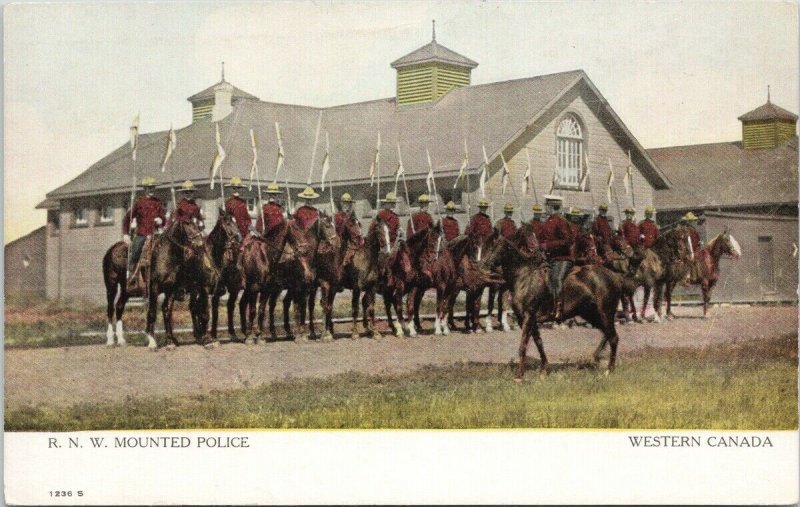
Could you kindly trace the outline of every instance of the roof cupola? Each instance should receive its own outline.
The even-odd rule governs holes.
[[[224,69],[224,62],[222,62],[221,81],[186,99],[192,104],[193,122],[209,119],[213,121],[218,121],[230,114],[234,105],[240,100],[259,100],[258,98],[234,86],[225,80]]]
[[[768,86],[767,103],[737,118],[742,122],[742,140],[744,149],[751,149],[774,148],[783,144],[796,136],[796,129],[797,115],[772,103],[771,104],[770,91]]]

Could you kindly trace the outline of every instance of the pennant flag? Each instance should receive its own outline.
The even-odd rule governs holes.
[[[503,165],[502,186],[502,195],[505,195],[507,186],[509,180],[510,172],[503,154],[502,155],[502,151],[500,154]]]
[[[210,188],[214,190],[215,180],[215,176],[226,156],[226,154],[220,142],[220,135],[219,130],[218,123],[215,123],[215,131],[217,148],[217,152],[212,163],[210,174]]]
[[[176,135],[172,126],[171,125],[167,139],[167,145],[165,155],[161,167],[161,172],[164,174],[167,162],[171,156],[176,146]]]
[[[632,167],[629,165],[626,170],[623,180],[626,196],[629,195],[631,184],[632,186]]]
[[[551,194],[554,190],[558,182],[558,178],[557,171],[554,169],[550,187],[548,193]]]
[[[464,142],[464,157],[456,180],[452,189],[456,189],[459,182],[464,175],[466,170],[468,166],[468,156],[467,141],[465,137]]]
[[[281,133],[279,123],[275,121],[275,128],[277,137],[278,145],[278,150],[276,166],[275,174],[273,183],[277,183],[279,173],[284,164],[285,155],[283,149]]]
[[[482,146],[483,155],[484,159],[484,165],[483,169],[481,173],[479,182],[481,194],[481,198],[485,198],[486,183],[488,182],[488,164],[489,166],[488,158],[486,153],[485,146]]]
[[[581,179],[580,184],[581,191],[586,192],[586,185],[590,174],[590,170],[588,160],[588,156],[584,150],[583,156],[584,168],[584,173]]]
[[[374,184],[375,176],[377,169],[378,171],[379,164],[380,144],[381,146],[380,132],[378,132],[378,136],[376,148],[372,163],[369,170],[370,182],[371,188]]]
[[[527,162],[526,171],[523,176],[522,185],[522,195],[524,196],[528,195],[528,189],[530,181],[531,175],[531,166],[530,162],[529,151],[526,146],[526,164]]]
[[[429,168],[429,172],[426,178],[426,183],[429,194],[432,194],[434,190],[434,172],[432,164],[430,155],[428,150],[426,147],[426,152],[427,160]]]
[[[257,149],[253,129],[250,129],[251,144],[253,152],[253,158],[252,162],[249,176],[250,182],[249,189],[252,190],[252,184],[254,176],[257,171],[257,160],[258,162]]]
[[[132,160],[136,161],[136,152],[138,145],[138,137],[139,123],[140,121],[138,112],[134,119],[130,128],[130,136],[131,134],[130,144],[132,152]]]
[[[394,184],[395,192],[396,194],[399,178],[404,175],[405,170],[403,164],[401,154],[399,142],[397,143],[398,159],[398,165],[395,173]]]
[[[609,159],[609,170],[607,184],[607,202],[611,204],[612,198],[612,193],[614,182],[614,178],[613,167]]]
[[[330,168],[329,163],[329,138],[327,130],[326,132],[326,146],[325,151],[323,155],[321,174],[322,182],[321,187],[324,192],[325,189],[325,179]]]

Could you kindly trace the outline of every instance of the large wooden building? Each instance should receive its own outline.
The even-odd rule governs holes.
[[[378,204],[376,188],[371,186],[368,173],[380,134],[381,195],[392,189],[400,149],[412,203],[426,189],[427,151],[434,166],[440,206],[453,199],[463,228],[478,199],[478,176],[484,168],[484,149],[488,163],[487,198],[494,202],[498,215],[505,201],[519,205],[515,218],[530,217],[530,206],[546,192],[555,178],[554,192],[564,196],[566,205],[589,209],[606,199],[605,177],[610,163],[618,170],[617,187],[622,196],[622,173],[631,160],[637,204],[652,205],[654,191],[671,188],[667,179],[585,73],[581,70],[471,86],[471,72],[478,64],[434,41],[391,63],[397,72],[397,92],[395,97],[325,108],[283,104],[262,100],[229,84],[225,79],[188,99],[193,107],[193,123],[177,131],[177,147],[167,174],[159,171],[168,132],[140,133],[136,169],[138,177],[152,175],[158,183],[157,194],[167,203],[171,181],[191,180],[201,188],[200,196],[208,223],[213,226],[220,201],[219,188],[210,189],[208,169],[215,153],[215,123],[219,128],[227,157],[221,167],[224,177],[239,176],[247,180],[252,158],[249,133],[252,128],[257,142],[262,177],[272,180],[278,147],[274,126],[277,121],[282,131],[286,173],[280,177],[282,188],[287,182],[293,196],[302,190],[308,177],[317,126],[330,138],[330,174],[319,207],[330,208],[329,191],[336,197],[347,191],[356,199],[356,212],[366,227]],[[48,209],[46,232],[46,294],[52,298],[79,297],[100,301],[105,297],[99,262],[107,248],[121,237],[121,220],[129,204],[132,164],[127,139],[121,134],[121,145],[73,180],[49,193],[39,207]],[[530,195],[521,195],[521,179],[530,162],[532,180]],[[511,185],[503,195],[501,180],[503,158],[511,170]],[[406,216],[411,209],[400,186],[398,212]],[[466,176],[453,188],[467,148],[468,160]],[[245,192],[256,214],[256,188]],[[580,184],[587,166],[595,169],[583,189]],[[313,186],[320,190],[319,168],[312,175]]]
[[[769,102],[739,117],[742,124],[742,141],[660,148],[648,150],[651,156],[672,181],[672,188],[658,191],[655,196],[659,224],[665,225],[673,224],[689,210],[701,217],[700,236],[707,241],[728,228],[740,244],[743,253],[739,260],[723,260],[720,279],[712,297],[715,302],[797,301],[798,277],[798,140],[795,127],[798,116]],[[699,298],[699,289],[692,288],[675,293]]]

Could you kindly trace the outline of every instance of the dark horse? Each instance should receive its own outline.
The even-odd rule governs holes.
[[[196,341],[210,346],[218,343],[213,339],[209,342],[207,338],[208,310],[208,294],[215,291],[219,280],[219,273],[214,265],[199,228],[193,221],[179,221],[171,224],[164,233],[155,239],[150,262],[150,274],[148,282],[148,305],[146,333],[151,349],[155,346],[154,332],[156,317],[156,308],[158,296],[163,293],[165,297],[161,305],[168,348],[179,345],[173,333],[172,312],[176,290],[183,288],[190,294],[190,309],[193,319]]]
[[[504,273],[509,273],[512,281],[512,307],[521,323],[521,342],[519,348],[519,363],[515,381],[522,381],[525,372],[527,348],[532,337],[536,345],[541,359],[540,372],[546,374],[549,366],[537,325],[549,319],[553,303],[549,285],[549,268],[540,252],[529,253],[521,251],[517,246],[504,239],[500,238],[486,260],[487,268],[502,266]],[[595,363],[599,362],[600,355],[606,344],[610,344],[609,372],[615,367],[618,340],[614,318],[625,284],[623,277],[602,266],[588,265],[572,269],[565,279],[562,291],[564,303],[563,316],[565,320],[578,315],[603,332],[603,337],[593,356]]]
[[[724,232],[718,235],[708,242],[705,247],[694,253],[688,274],[684,283],[701,286],[703,302],[703,317],[706,317],[712,291],[718,280],[720,271],[719,262],[723,256],[729,256],[735,259],[741,257],[741,249],[735,238],[730,235],[726,227]],[[675,282],[666,286],[667,312],[671,316],[671,292],[675,286]]]
[[[127,285],[128,245],[121,241],[111,246],[107,251],[102,260],[102,267],[107,299],[107,316],[108,324],[106,345],[113,346],[116,332],[117,343],[121,346],[127,345],[125,338],[122,318],[127,300],[131,297],[142,296],[141,289],[136,293],[129,292]],[[149,344],[153,349],[156,345],[154,341]]]
[[[653,306],[655,311],[654,322],[661,322],[661,301],[664,288],[670,279],[675,279],[686,274],[691,260],[691,253],[688,246],[686,231],[679,228],[663,232],[652,247],[643,249],[642,259],[633,276],[635,284],[643,287],[644,296],[641,311],[641,318],[644,320],[651,293],[653,293]],[[633,306],[634,317],[636,317],[636,310]]]
[[[435,335],[450,334],[448,318],[448,301],[451,294],[455,292],[457,279],[456,267],[450,251],[445,247],[443,236],[439,222],[416,232],[407,241],[413,272],[407,284],[408,294],[407,307],[409,336],[417,336],[417,328],[422,329],[419,317],[419,310],[422,299],[426,291],[431,288],[435,289],[436,295]]]
[[[221,296],[228,292],[227,309],[227,316],[228,330],[232,343],[241,341],[236,335],[234,324],[235,305],[242,287],[242,277],[239,265],[240,246],[242,239],[232,214],[226,212],[224,208],[220,208],[217,222],[206,240],[213,262],[220,275],[220,282],[212,295],[211,306],[211,327],[210,332],[213,339],[217,340],[217,331],[219,312],[219,305]],[[240,308],[242,329],[244,335],[245,314],[246,306],[241,303]]]

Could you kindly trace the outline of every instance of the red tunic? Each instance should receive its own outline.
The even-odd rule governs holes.
[[[600,264],[602,261],[601,257],[597,254],[595,239],[593,234],[580,231],[577,235],[574,243],[573,244],[573,256],[577,264]]]
[[[232,214],[240,231],[242,238],[246,237],[252,222],[248,209],[246,201],[237,196],[232,196],[225,202],[225,212]]]
[[[183,198],[178,204],[174,214],[174,219],[177,221],[182,221],[186,222],[195,219],[201,222],[202,218],[200,208],[193,199]]]
[[[573,240],[572,235],[572,231],[570,225],[562,215],[558,214],[552,214],[544,224],[540,241],[540,246],[548,255],[551,260],[572,260],[571,257],[570,247]]]
[[[315,207],[304,205],[296,210],[293,217],[295,221],[302,229],[306,230],[314,224],[319,217],[319,212]]]
[[[592,231],[598,243],[606,244],[610,244],[613,238],[613,232],[608,220],[605,216],[597,216],[592,226]]]
[[[508,240],[512,240],[516,231],[516,225],[513,219],[505,217],[497,221],[496,226],[500,232],[501,235]]]
[[[642,237],[642,245],[646,248],[651,248],[654,246],[659,235],[659,230],[655,222],[649,219],[644,219],[639,224],[640,237]]]
[[[399,228],[399,217],[393,210],[385,209],[378,210],[377,216],[389,226],[390,242],[394,243],[396,239]],[[370,226],[370,232],[374,229],[377,223],[376,221],[373,221]]]
[[[640,234],[639,227],[631,220],[627,219],[622,222],[619,231],[620,235],[632,246],[640,245]]]
[[[426,211],[419,211],[413,215],[407,226],[406,237],[410,237],[414,232],[418,232],[424,229],[433,225],[433,219],[431,215]],[[412,230],[412,221],[414,226],[413,232]]]
[[[442,219],[442,225],[444,232],[444,236],[446,241],[451,241],[457,237],[460,233],[460,229],[458,221],[452,217],[446,217]]]
[[[476,235],[483,241],[487,240],[492,235],[492,226],[491,219],[485,213],[479,212],[473,216],[465,231],[468,236]]]
[[[256,224],[256,230],[265,236],[278,227],[278,226],[285,221],[283,207],[277,202],[272,201],[265,203],[262,207],[262,213],[258,216]],[[264,227],[264,219],[266,222],[266,227]]]
[[[335,230],[338,236],[342,236],[344,232],[345,224],[349,221],[350,217],[350,212],[342,211],[338,211],[334,216],[334,224]]]
[[[538,241],[539,240],[542,233],[542,232],[544,224],[541,220],[533,219],[532,219],[530,223],[531,226],[533,230],[533,232],[536,236]]]
[[[144,195],[138,198],[135,202],[131,212],[127,213],[123,220],[123,234],[130,234],[130,223],[132,219],[137,219],[136,232],[138,236],[148,236],[152,235],[155,227],[155,219],[160,218],[163,225],[166,219],[165,209],[161,201],[156,198]]]

